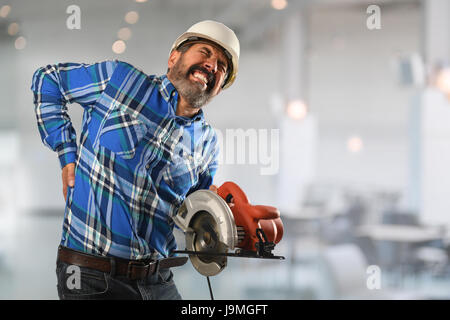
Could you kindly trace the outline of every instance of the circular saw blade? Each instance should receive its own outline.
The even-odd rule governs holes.
[[[238,236],[237,229],[232,211],[226,202],[216,193],[209,190],[197,190],[187,197],[173,218],[175,223],[185,234],[185,245],[190,257],[191,262],[196,270],[203,275],[210,276],[218,274],[226,267],[227,261],[226,254],[235,248],[238,241]],[[196,252],[201,254],[195,254],[190,252]]]
[[[188,250],[208,254],[202,255],[190,255],[190,259],[192,264],[197,271],[203,275],[208,276],[212,276],[221,272],[227,265],[227,256],[214,255],[218,253],[220,254],[228,252],[228,246],[221,241],[220,227],[214,216],[206,211],[201,211],[196,213],[190,222],[188,231],[186,234],[186,246]]]

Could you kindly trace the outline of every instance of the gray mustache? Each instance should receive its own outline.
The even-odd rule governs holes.
[[[210,72],[206,69],[198,65],[194,65],[190,67],[188,71],[187,76],[197,70],[198,71],[200,71],[207,75],[208,85],[208,90],[209,90],[215,86],[215,82],[216,80],[214,74]]]

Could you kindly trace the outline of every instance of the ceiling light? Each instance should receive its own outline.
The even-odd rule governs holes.
[[[439,72],[436,79],[436,87],[443,92],[447,94],[450,94],[450,68],[448,67],[439,71]]]
[[[125,42],[121,40],[118,40],[114,42],[112,46],[112,51],[117,54],[121,54],[126,50],[126,46]]]
[[[15,47],[17,50],[21,50],[25,48],[26,46],[27,41],[26,40],[23,36],[18,37],[15,41]]]
[[[9,5],[5,5],[0,8],[0,17],[5,18],[7,17],[11,10],[11,7]]]
[[[138,21],[139,17],[139,14],[135,11],[129,11],[125,16],[125,21],[130,24],[134,24]]]
[[[291,118],[296,120],[300,120],[304,119],[307,114],[307,108],[304,102],[300,100],[294,100],[290,102],[289,102],[286,109],[287,115]]]
[[[352,136],[354,137],[350,137],[347,141],[347,148],[350,152],[355,153],[359,152],[361,151],[363,146],[363,142],[361,138],[357,136]]]
[[[132,33],[130,29],[131,28],[125,27],[123,28],[122,28],[118,31],[117,35],[120,40],[126,41],[130,38]]]
[[[271,5],[274,9],[278,10],[282,10],[286,8],[288,3],[287,4],[287,0],[273,0],[271,1]]]
[[[16,23],[11,23],[8,27],[8,34],[12,36],[16,35],[18,33],[19,29],[19,25]]]

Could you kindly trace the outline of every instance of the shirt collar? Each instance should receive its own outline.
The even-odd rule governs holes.
[[[201,108],[196,115],[194,117],[190,118],[182,116],[179,116],[175,115],[176,120],[180,123],[190,125],[193,121],[193,123],[197,123],[202,124],[204,121],[204,114]]]
[[[163,97],[166,101],[167,102],[169,102],[170,98],[176,93],[176,89],[174,86],[167,77],[167,75],[164,75],[160,77],[160,81],[161,80],[159,89]]]

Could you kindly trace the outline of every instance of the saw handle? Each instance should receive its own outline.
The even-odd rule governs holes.
[[[275,219],[280,217],[280,214],[277,208],[269,206],[261,205],[251,205],[246,195],[239,186],[232,182],[226,182],[221,186],[219,187],[217,191],[220,196],[228,203],[234,203],[235,206],[245,208],[246,213],[252,217],[256,219]]]
[[[259,228],[263,229],[268,238],[275,243],[278,243],[281,239],[283,235],[283,225],[280,217],[280,213],[277,208],[271,206],[259,205],[251,205],[246,195],[238,185],[229,181],[220,186],[217,191],[218,195],[224,199],[228,203],[234,203],[234,205],[231,209],[237,225],[244,228],[247,235],[242,243],[244,247],[250,250],[254,250],[254,245],[258,240],[255,230]]]
[[[241,204],[247,204],[249,203],[248,199],[246,195],[239,186],[232,182],[227,181],[223,184],[217,189],[217,193],[228,203],[232,202]]]
[[[277,208],[271,206],[259,205],[249,205],[249,214],[253,217],[257,219],[276,219],[280,217],[280,214]]]

